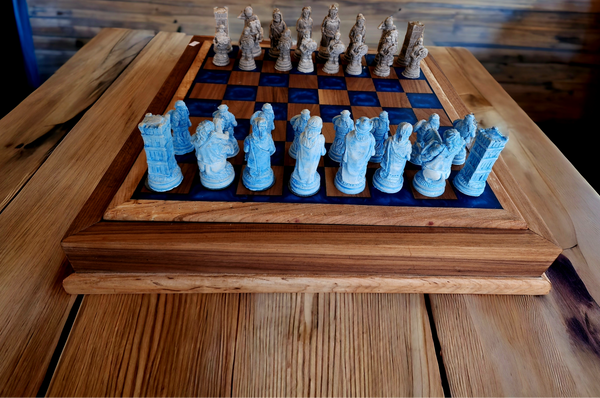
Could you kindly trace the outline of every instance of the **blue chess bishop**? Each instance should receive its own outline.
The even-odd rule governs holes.
[[[304,130],[307,124],[310,117],[310,111],[307,109],[303,109],[299,115],[296,115],[290,119],[290,123],[293,129],[294,133],[294,138],[292,143],[289,149],[288,153],[291,158],[296,159],[297,153],[296,155],[297,150],[298,142],[300,136]]]
[[[217,111],[213,112],[213,122],[216,126],[218,130],[222,130],[222,132],[228,134],[228,138],[235,150],[234,154],[230,157],[235,157],[239,152],[239,146],[234,134],[234,129],[238,124],[235,117],[232,113],[228,111],[228,107],[226,104],[222,104],[217,107]],[[220,118],[223,120],[219,122],[215,119]]]
[[[427,121],[421,120],[415,125],[413,130],[416,132],[416,140],[412,148],[411,157],[410,162],[416,165],[422,165],[421,154],[425,147],[431,145],[434,141],[441,144],[442,140],[438,132],[440,125],[439,115],[435,113],[430,115]]]
[[[375,153],[375,139],[371,133],[372,123],[371,119],[363,116],[355,122],[355,129],[346,135],[345,144],[345,150],[337,173],[334,182],[336,188],[341,192],[347,194],[359,194],[366,188],[366,171],[369,160]]]
[[[289,187],[292,192],[298,196],[305,197],[311,196],[317,193],[320,188],[320,176],[317,169],[321,156],[326,155],[325,142],[325,138],[321,133],[323,123],[321,118],[317,116],[313,116],[309,120],[305,129],[298,140],[296,164],[289,183]]]
[[[333,122],[335,133],[335,137],[330,149],[329,153],[329,157],[334,161],[339,163],[340,162],[345,150],[345,139],[347,134],[355,128],[354,123],[350,116],[350,112],[347,110],[343,110],[340,115],[335,116],[332,120]]]
[[[233,181],[235,176],[235,172],[232,165],[227,160],[235,150],[227,134],[215,130],[215,126],[213,122],[209,120],[205,120],[198,125],[196,132],[192,138],[196,153],[197,161],[200,173],[200,182],[206,188],[215,190],[227,188]]]
[[[453,122],[453,126],[461,135],[461,136],[465,141],[465,146],[457,154],[453,161],[453,165],[461,165],[465,163],[467,155],[467,148],[471,148],[470,147],[475,136],[477,131],[477,122],[473,113],[467,115],[462,119],[458,119]]]
[[[144,142],[144,148],[146,153],[148,168],[148,175],[146,183],[147,187],[152,190],[158,192],[165,192],[175,188],[183,181],[183,176],[181,170],[176,161],[173,146],[173,141],[171,133],[170,116],[153,115],[149,112],[138,126]]]
[[[269,127],[267,119],[260,117],[256,117],[252,123],[252,132],[245,138],[244,143],[245,160],[248,161],[242,175],[242,181],[245,187],[252,191],[261,191],[270,188],[275,182],[275,177],[271,165],[271,157],[275,152],[275,146],[271,135],[268,131]]]
[[[376,163],[380,163],[383,157],[384,153],[384,143],[389,135],[389,128],[390,124],[388,115],[388,111],[382,111],[379,116],[372,119],[373,125],[372,133],[376,141],[375,151],[376,151],[375,155],[371,157],[370,162]],[[412,132],[412,125],[411,130]]]
[[[171,122],[171,127],[173,131],[173,143],[174,153],[177,155],[183,155],[193,151],[194,147],[191,142],[191,138],[189,128],[192,124],[189,118],[189,111],[184,101],[178,100],[175,104],[175,109],[168,112]]]
[[[274,119],[275,121],[275,115],[271,103],[266,103],[262,106],[260,111],[256,111],[250,118],[250,124],[257,117],[262,117],[266,119],[268,123],[268,130],[271,135],[275,128]]]
[[[446,186],[446,180],[449,176],[451,171],[452,161],[456,155],[464,145],[464,141],[457,130],[453,129],[449,129],[444,134],[443,142],[432,141],[430,145],[424,148],[421,155],[422,165],[422,169],[418,171],[413,180],[413,185],[416,190],[423,195],[429,197],[437,197],[444,193]]]
[[[383,192],[392,194],[398,192],[402,189],[404,180],[403,175],[406,163],[410,158],[412,147],[409,138],[412,134],[413,128],[410,123],[403,122],[398,127],[396,133],[392,136],[387,138],[384,144],[384,154],[381,161],[380,168],[376,170],[373,179],[373,186]]]

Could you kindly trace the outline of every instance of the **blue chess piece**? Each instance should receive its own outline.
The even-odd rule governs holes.
[[[346,135],[345,142],[345,150],[337,173],[334,182],[337,189],[341,192],[347,194],[359,194],[366,188],[366,171],[369,159],[375,154],[375,139],[371,133],[372,123],[371,119],[363,116],[355,122],[355,129]]]
[[[189,118],[189,111],[184,101],[178,100],[175,104],[175,109],[168,112],[171,122],[171,127],[173,131],[173,143],[174,153],[177,155],[183,155],[193,151],[194,147],[191,142],[191,138],[189,128],[192,124]]]
[[[260,111],[256,111],[250,118],[250,123],[252,123],[253,119],[257,117],[262,117],[268,120],[268,130],[272,136],[272,133],[275,129],[275,123],[274,125],[275,115],[271,103],[266,103],[262,106]]]
[[[294,170],[289,183],[290,190],[295,194],[302,197],[312,196],[318,192],[320,188],[320,174],[316,171],[322,155],[323,157],[326,153],[325,144],[325,138],[321,133],[323,123],[321,118],[316,115],[310,118],[304,131],[300,136],[297,147],[297,158]]]
[[[470,148],[472,142],[475,137],[477,130],[477,122],[473,113],[467,115],[462,119],[458,119],[453,122],[453,126],[461,135],[461,136],[465,141],[465,146],[458,153],[453,161],[453,165],[460,165],[464,164],[467,156],[467,148]]]
[[[310,117],[310,111],[307,109],[303,109],[300,114],[295,116],[291,118],[290,123],[293,129],[294,133],[294,138],[289,150],[288,153],[291,158],[296,159],[297,153],[296,155],[297,150],[298,142],[300,136],[304,130],[307,124]]]
[[[481,129],[477,134],[466,163],[460,171],[453,181],[454,186],[461,192],[466,195],[476,197],[481,195],[484,191],[487,178],[492,170],[493,165],[508,141],[508,137],[501,134],[496,126],[489,129]]]
[[[383,157],[384,153],[384,141],[388,138],[389,134],[389,127],[390,123],[387,111],[382,111],[379,116],[372,119],[373,123],[372,133],[376,141],[375,151],[376,151],[375,155],[371,157],[370,162],[376,163],[380,163]],[[411,130],[412,132],[412,125]]]
[[[170,116],[153,115],[149,112],[138,126],[144,142],[144,148],[146,153],[148,168],[148,177],[146,183],[147,187],[152,190],[158,192],[165,192],[175,188],[183,181],[183,176],[181,170],[176,161],[173,146],[173,141],[171,133]]]
[[[430,145],[432,140],[442,143],[442,140],[438,132],[440,125],[439,115],[435,113],[430,115],[427,121],[421,120],[415,124],[413,131],[416,132],[416,140],[412,148],[411,157],[410,162],[416,165],[422,165],[421,154],[424,148]]]
[[[271,165],[271,157],[275,152],[275,146],[271,135],[268,131],[269,128],[267,119],[260,117],[256,117],[252,123],[252,131],[244,141],[244,146],[245,158],[247,164],[243,171],[242,180],[245,187],[252,191],[261,191],[269,188],[275,183],[275,177]]]
[[[216,190],[225,188],[233,182],[235,176],[235,172],[232,165],[227,160],[235,150],[229,139],[227,133],[215,131],[215,126],[213,122],[209,120],[205,120],[198,125],[196,132],[192,139],[196,152],[197,161],[200,173],[200,182],[205,188]]]
[[[421,155],[422,165],[422,169],[418,171],[413,180],[413,185],[416,190],[423,195],[429,197],[436,197],[442,195],[446,187],[446,180],[449,176],[451,171],[452,161],[456,155],[464,145],[464,141],[457,130],[453,129],[449,129],[444,134],[443,142],[439,142],[432,140],[429,145],[424,148]]]
[[[330,149],[329,153],[329,157],[334,161],[339,163],[344,153],[345,147],[345,139],[347,134],[355,128],[354,123],[350,116],[350,112],[347,110],[343,110],[340,115],[336,116],[332,119],[335,131],[335,137]]]
[[[228,134],[228,138],[235,150],[234,154],[230,157],[235,157],[239,152],[239,146],[234,134],[234,129],[238,124],[235,117],[232,113],[228,111],[229,107],[225,104],[222,104],[217,107],[217,111],[213,112],[213,122],[215,125],[216,129]],[[214,120],[221,117],[222,121],[221,122]]]
[[[373,183],[374,187],[383,192],[392,194],[398,192],[402,189],[404,180],[403,175],[406,163],[410,156],[412,148],[409,138],[412,133],[414,127],[409,123],[403,122],[398,127],[396,133],[392,136],[387,138],[384,144],[384,154],[382,158],[380,168],[376,170],[373,179]]]

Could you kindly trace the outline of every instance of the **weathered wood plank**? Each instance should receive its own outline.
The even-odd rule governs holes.
[[[72,297],[64,292],[61,283],[68,271],[60,241],[98,182],[156,94],[191,39],[184,34],[161,34],[153,39],[71,131],[15,198],[0,215],[0,314],[0,350],[3,359],[0,363],[0,395],[19,396],[36,394],[43,379],[57,340],[62,330],[64,320],[70,309]]]

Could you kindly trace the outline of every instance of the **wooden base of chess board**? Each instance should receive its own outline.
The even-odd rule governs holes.
[[[411,179],[417,169],[406,168],[404,189],[397,195],[383,194],[373,188],[370,181],[375,165],[367,171],[369,185],[363,193],[349,196],[338,193],[331,181],[336,167],[325,157],[319,170],[322,182],[321,192],[311,198],[298,198],[290,193],[287,184],[294,162],[286,154],[290,142],[289,119],[306,107],[324,119],[324,134],[329,144],[333,138],[330,117],[344,108],[352,111],[353,117],[376,116],[383,110],[388,111],[394,129],[400,121],[413,122],[434,112],[439,113],[443,128],[469,112],[430,55],[422,64],[423,76],[418,80],[403,79],[396,68],[388,80],[372,75],[369,57],[362,77],[324,75],[318,63],[314,74],[280,73],[271,68],[275,61],[261,55],[255,71],[239,72],[234,52],[231,65],[219,68],[211,64],[210,38],[194,37],[201,45],[189,46],[149,108],[149,113],[164,114],[178,99],[186,100],[194,126],[208,118],[219,103],[228,103],[239,123],[235,136],[242,142],[248,117],[266,101],[273,104],[276,114],[274,137],[278,151],[271,159],[278,182],[268,191],[253,195],[239,181],[244,159],[232,159],[237,177],[231,187],[222,191],[209,191],[201,187],[193,155],[177,157],[185,177],[183,183],[171,192],[158,194],[145,189],[146,163],[141,136],[136,128],[73,224],[62,245],[75,273],[63,282],[69,293],[234,292],[369,292],[507,294],[547,294],[551,286],[543,274],[561,251],[539,216],[515,182],[501,157],[490,175],[484,196],[470,199],[448,186],[441,198],[425,199],[411,189]]]

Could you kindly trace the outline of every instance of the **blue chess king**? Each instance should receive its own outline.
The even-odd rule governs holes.
[[[189,118],[189,111],[184,101],[178,100],[175,104],[175,109],[168,112],[171,122],[171,127],[173,131],[173,147],[176,155],[183,155],[193,151],[194,147],[191,142],[191,138],[189,128],[192,124]]]
[[[239,146],[234,134],[234,129],[238,124],[236,120],[234,115],[228,110],[228,106],[226,104],[222,104],[217,107],[217,111],[213,112],[213,122],[217,130],[217,131],[222,130],[222,132],[228,134],[228,138],[235,150],[233,155],[230,157],[235,157],[239,152]],[[218,118],[222,119],[221,121],[217,121]]]
[[[245,159],[247,163],[242,175],[242,181],[245,187],[252,191],[261,191],[270,188],[275,182],[275,177],[271,165],[271,157],[275,152],[275,145],[269,130],[268,120],[261,117],[256,117],[252,122],[252,131],[244,141],[244,145]]]
[[[197,161],[200,173],[200,182],[205,188],[216,190],[225,188],[233,182],[235,175],[233,167],[227,160],[235,150],[226,133],[215,131],[215,126],[213,122],[209,120],[205,120],[200,123],[192,139],[196,152]]]
[[[370,162],[376,163],[380,163],[383,157],[384,153],[384,143],[389,135],[389,127],[390,123],[387,111],[382,111],[379,116],[372,119],[373,125],[372,133],[376,141],[375,151],[376,151],[375,155],[371,157]],[[412,132],[412,125],[411,130]]]
[[[312,116],[309,120],[304,131],[300,136],[297,147],[297,158],[294,170],[289,183],[289,187],[292,192],[298,196],[305,197],[311,196],[317,193],[320,188],[320,176],[317,169],[321,156],[326,155],[325,142],[325,138],[321,133],[323,125],[322,119],[318,116]]]
[[[294,138],[292,143],[289,149],[288,153],[291,158],[296,159],[296,155],[298,143],[299,138],[306,126],[310,117],[310,111],[307,109],[303,109],[300,114],[295,116],[291,118],[290,123],[293,129],[294,133]]]
[[[340,115],[335,116],[332,120],[334,127],[335,133],[335,137],[330,149],[329,153],[329,157],[334,161],[339,163],[342,157],[345,150],[345,140],[346,136],[350,131],[354,130],[354,121],[351,119],[349,110],[343,110]]]
[[[334,184],[339,191],[346,194],[359,194],[366,188],[366,171],[369,160],[375,153],[375,139],[371,133],[372,123],[371,119],[363,116],[355,122],[355,129],[346,135],[345,144],[345,150],[341,160],[340,166],[335,177]]]
[[[412,147],[409,139],[413,130],[411,123],[404,122],[399,125],[395,134],[387,139],[384,144],[384,153],[381,162],[380,168],[376,170],[373,179],[373,184],[375,188],[383,192],[392,194],[398,192],[402,189],[404,180],[403,175],[406,163],[410,158]]]
[[[453,185],[462,193],[466,195],[475,197],[479,196],[484,192],[487,178],[495,162],[508,141],[508,137],[501,134],[496,127],[486,129],[481,129],[477,134],[474,143],[471,148],[469,156],[465,165],[453,180]]]
[[[144,148],[146,153],[148,168],[148,177],[146,183],[147,187],[152,190],[158,192],[165,192],[175,188],[183,181],[183,176],[181,170],[176,161],[173,146],[173,141],[171,133],[170,116],[153,115],[149,112],[138,126],[141,132],[144,143]]]

